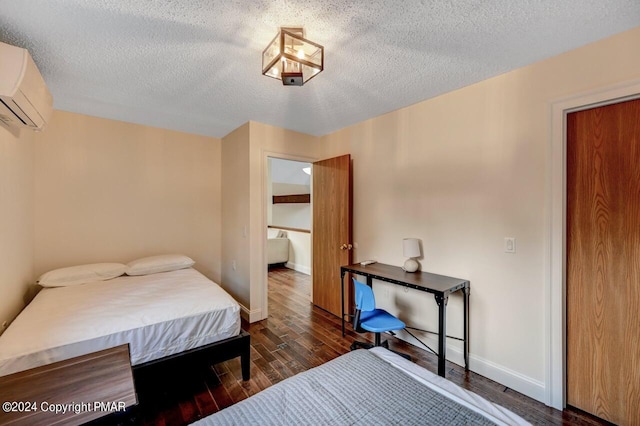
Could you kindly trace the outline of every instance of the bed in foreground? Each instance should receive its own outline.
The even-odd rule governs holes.
[[[194,269],[188,268],[172,271],[134,276],[122,276],[107,280],[53,288],[44,288],[0,337],[0,376],[6,375],[128,343],[130,347],[131,365],[138,368],[188,355],[189,360],[205,358],[215,362],[242,355],[243,375],[248,381],[249,371],[249,336],[240,329],[239,304],[219,286]]]
[[[342,425],[371,424],[428,425],[529,425],[525,420],[508,410],[484,399],[379,346],[370,350],[356,350],[317,367],[285,380],[247,399],[194,423],[198,426],[215,425]]]

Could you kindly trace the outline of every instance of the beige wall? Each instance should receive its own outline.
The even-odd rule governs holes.
[[[1,325],[4,321],[11,322],[25,304],[24,298],[33,280],[34,237],[33,232],[33,131],[23,130],[15,135],[0,124],[0,333],[4,330]]]
[[[286,267],[290,268],[303,273],[310,275],[312,263],[311,254],[311,234],[307,233],[288,230],[286,231],[290,242],[289,247],[289,258]]]
[[[249,122],[222,138],[222,221],[224,225],[222,231],[222,251],[221,256],[222,286],[242,304],[245,317],[250,306],[250,276],[249,219],[250,212],[249,195]]]
[[[267,272],[266,255],[266,234],[269,194],[268,157],[274,157],[313,161],[319,148],[316,137],[295,132],[255,122],[248,122],[222,139],[222,204],[223,208],[222,219],[223,224],[222,239],[222,285],[243,305],[243,316],[251,322],[266,318],[266,276]]]
[[[266,220],[267,192],[267,170],[268,157],[283,158],[311,162],[318,160],[319,143],[317,137],[296,132],[252,121],[250,125],[250,140],[251,144],[250,157],[250,199],[251,213],[250,218],[251,258],[251,303],[253,318],[266,318],[268,314],[267,295],[266,236],[267,224]]]
[[[273,226],[288,227],[309,230],[311,229],[311,219],[312,215],[310,203],[278,203],[273,205],[272,224]],[[290,193],[293,194],[299,194],[302,192]],[[308,189],[307,190],[306,194],[309,194]]]
[[[424,248],[423,270],[471,280],[471,368],[539,399],[543,399],[545,387],[545,259],[549,231],[548,210],[550,166],[551,103],[558,99],[640,78],[640,32],[639,28],[547,60],[355,125],[321,138],[322,158],[350,152],[354,168],[354,239],[358,245],[354,260],[372,259],[396,265],[403,264],[401,238],[414,237],[422,240]],[[429,295],[416,295],[379,283],[375,292],[381,304],[413,325],[433,330],[436,326],[436,304]],[[461,299],[456,297],[449,301],[448,327],[452,335],[461,335]],[[511,255],[504,252],[503,237],[516,237],[517,252]],[[449,350],[449,358],[462,363],[460,350]],[[449,347],[461,347],[452,341]]]
[[[271,213],[267,215],[268,221],[268,225],[301,229],[311,230],[311,221],[312,213],[310,203],[281,203],[273,204],[273,196],[267,197],[267,207]],[[310,186],[297,184],[271,182],[270,193],[274,195],[310,194]]]
[[[221,187],[221,141],[217,139],[59,111],[55,111],[48,128],[35,136],[35,270],[36,276],[50,269],[77,264],[107,261],[127,262],[139,257],[164,253],[183,253],[196,260],[196,268],[215,281],[220,281]]]

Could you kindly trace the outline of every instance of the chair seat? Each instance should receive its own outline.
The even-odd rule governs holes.
[[[395,330],[400,330],[405,328],[405,323],[395,317],[383,309],[373,309],[375,310],[361,312],[360,323],[361,328],[371,332],[383,332]]]

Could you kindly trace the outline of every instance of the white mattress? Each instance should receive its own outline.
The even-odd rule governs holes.
[[[512,425],[529,425],[531,424],[516,414],[505,408],[490,402],[484,398],[470,391],[464,389],[452,382],[443,378],[420,366],[411,362],[388,350],[382,347],[371,348],[370,351],[431,389],[454,401],[459,403],[483,415],[498,425],[503,425],[507,426]]]
[[[0,376],[63,360],[123,344],[129,343],[132,365],[140,364],[238,335],[240,331],[240,308],[237,302],[217,284],[190,267],[176,271],[140,276],[123,276],[110,280],[75,286],[43,289],[0,337]]]

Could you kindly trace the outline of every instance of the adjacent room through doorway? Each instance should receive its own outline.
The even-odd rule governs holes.
[[[312,215],[311,204],[311,163],[269,157],[267,171],[267,239],[268,287],[269,293],[276,292],[296,292],[311,303],[311,219]]]

